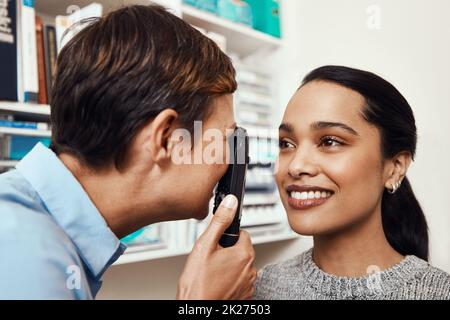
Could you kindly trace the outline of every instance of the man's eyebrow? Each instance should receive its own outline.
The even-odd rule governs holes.
[[[318,121],[311,124],[311,129],[314,130],[319,130],[329,128],[340,128],[345,130],[353,135],[358,136],[359,136],[358,132],[349,126],[343,123],[337,122]]]

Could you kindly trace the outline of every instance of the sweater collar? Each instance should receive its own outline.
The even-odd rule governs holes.
[[[427,262],[413,255],[408,255],[399,263],[391,267],[380,272],[375,272],[369,275],[361,277],[342,277],[329,274],[323,271],[317,266],[313,260],[313,247],[303,254],[301,263],[305,279],[310,287],[318,293],[336,299],[356,299],[364,297],[374,297],[394,291],[402,286],[425,271],[428,266]]]

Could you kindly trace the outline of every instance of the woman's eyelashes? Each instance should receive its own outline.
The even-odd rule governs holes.
[[[280,150],[286,149],[289,148],[295,148],[295,145],[287,140],[285,139],[280,139],[279,142],[279,146]]]
[[[325,136],[320,139],[320,143],[319,146],[324,147],[334,148],[336,147],[343,146],[345,143],[340,139],[334,136]]]
[[[332,149],[334,149],[338,147],[343,146],[346,144],[343,140],[335,136],[328,136],[330,135],[321,137],[317,143],[317,146],[321,148]],[[297,148],[296,147],[296,145],[292,142],[287,139],[283,138],[280,138],[279,142],[279,146],[280,150],[291,149]]]

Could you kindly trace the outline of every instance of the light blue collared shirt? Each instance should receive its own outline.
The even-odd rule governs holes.
[[[33,149],[24,159],[17,164],[16,169],[0,175],[0,299],[94,299],[101,286],[101,277],[107,268],[123,253],[126,248],[109,228],[102,216],[77,180],[52,151],[39,143]]]

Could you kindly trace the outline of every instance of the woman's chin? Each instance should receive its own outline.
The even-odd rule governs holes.
[[[324,227],[323,219],[319,219],[319,217],[304,216],[300,216],[297,214],[288,214],[288,221],[290,226],[293,231],[301,235],[308,236],[313,236],[319,234],[326,233],[327,231]]]

